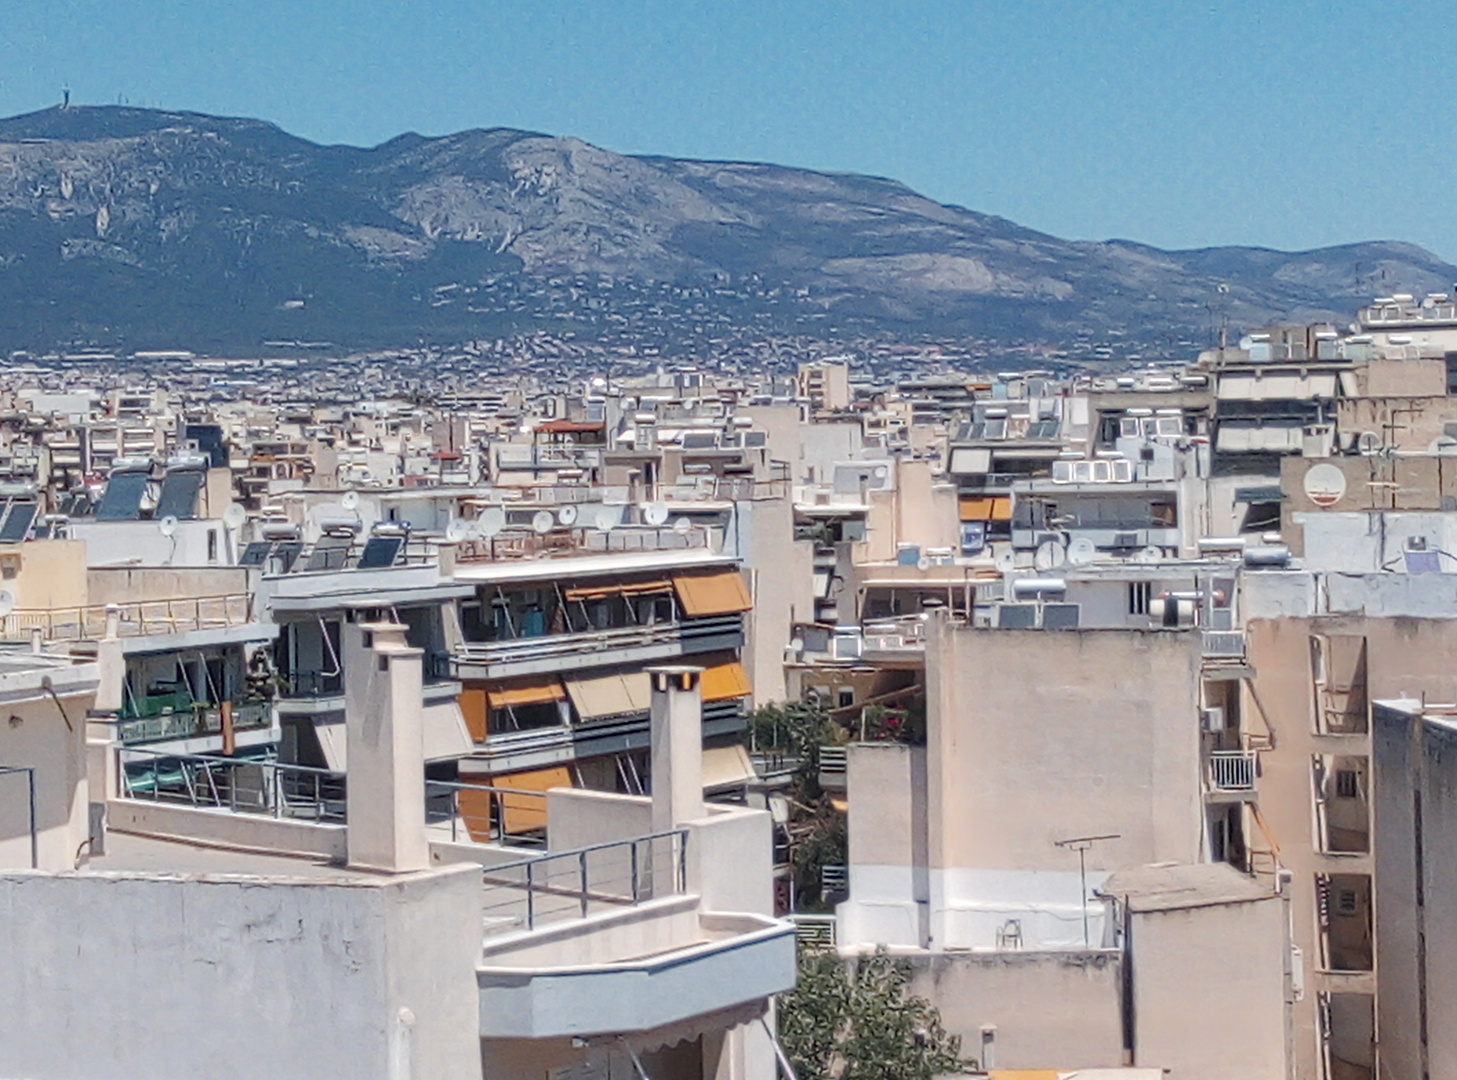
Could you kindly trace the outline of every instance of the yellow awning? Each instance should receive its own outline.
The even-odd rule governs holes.
[[[625,674],[614,674],[586,679],[565,679],[566,690],[580,719],[587,720],[603,717],[644,712],[650,708],[651,694],[650,678],[644,670]]]
[[[747,696],[753,691],[748,675],[740,663],[734,662],[705,669],[700,679],[701,697],[704,702],[716,701]]]
[[[702,777],[704,791],[712,791],[741,786],[754,779],[756,774],[747,749],[740,744],[727,747],[704,749],[702,760]]]
[[[648,581],[574,587],[566,589],[563,595],[567,601],[572,602],[606,598],[619,595],[627,597],[666,592],[672,589],[672,582],[666,579]]]
[[[496,689],[487,691],[488,703],[493,710],[505,707],[547,703],[563,699],[566,695],[559,681],[553,679],[548,681],[507,688]]]
[[[1012,515],[1011,498],[1007,496],[961,496],[959,503],[959,516],[961,521],[1009,521]]]
[[[508,834],[519,834],[546,827],[547,822],[545,792],[554,787],[573,787],[570,771],[563,766],[545,769],[498,775],[484,782],[462,777],[462,783],[479,786],[480,790],[461,789],[458,794],[459,812],[473,839],[479,842],[488,842],[491,838],[491,805],[494,797],[498,801],[502,830]],[[509,789],[497,794],[491,788]]]
[[[737,570],[728,569],[714,573],[689,576],[677,576],[672,579],[684,613],[688,618],[749,611],[753,605],[742,576]]]

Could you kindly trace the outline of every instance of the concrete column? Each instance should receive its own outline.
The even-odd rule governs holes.
[[[397,872],[421,870],[429,867],[428,841],[425,832],[425,808],[422,703],[422,650],[406,645],[405,626],[389,623],[367,624],[346,624],[343,645],[347,763],[347,845],[349,866]]]
[[[648,669],[651,680],[651,751],[652,823],[654,832],[664,832],[705,815],[702,776],[702,717],[700,679],[703,669],[690,666],[661,666]]]

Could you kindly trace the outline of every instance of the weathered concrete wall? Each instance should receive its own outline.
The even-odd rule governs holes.
[[[992,1065],[999,1069],[1112,1068],[1122,1064],[1122,1034],[1120,1006],[1121,956],[1115,952],[1096,951],[1075,953],[1031,952],[914,954],[910,959],[914,971],[910,990],[938,1004],[946,1030],[961,1037],[963,1057],[980,1061],[983,1053],[983,1028],[994,1028]]]
[[[1136,1029],[1134,1065],[1160,1067],[1179,1080],[1285,1080],[1285,915],[1283,902],[1274,896],[1261,901],[1134,914],[1132,922]]]
[[[343,825],[279,819],[257,814],[236,814],[227,810],[198,808],[149,802],[139,799],[118,798],[107,803],[107,826],[114,831],[221,845],[239,849],[321,857],[342,864],[346,857],[347,828]]]
[[[125,874],[6,874],[0,878],[0,1009],[6,1020],[0,1047],[0,1075],[62,1080],[140,1080],[205,1073],[214,1078],[308,1077],[312,1080],[392,1080],[403,1075],[448,1079],[480,1076],[475,968],[480,948],[480,892],[477,872],[466,868],[394,879],[334,881]]]
[[[846,946],[878,944],[924,946],[927,893],[926,772],[925,750],[897,743],[865,743],[852,746],[848,750],[849,836],[850,898],[837,909],[839,941]]]
[[[10,700],[0,703],[0,765],[35,769],[36,820],[39,867],[51,870],[71,869],[84,854],[88,830],[89,791],[85,749],[85,715],[93,700],[99,669],[93,664],[55,671],[54,687],[61,702],[60,706],[41,690],[42,669],[0,676],[0,695]],[[0,774],[0,868],[30,868],[31,862],[27,774],[23,773]],[[61,680],[90,679],[82,695]]]
[[[248,592],[247,569],[234,567],[153,567],[112,567],[92,568],[87,573],[89,603],[93,605],[134,603],[147,600],[239,595]]]

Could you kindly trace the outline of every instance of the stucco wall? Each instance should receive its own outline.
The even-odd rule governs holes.
[[[0,1010],[6,1018],[0,1049],[0,1075],[82,1080],[207,1075],[215,1078],[308,1077],[312,1080],[365,1080],[409,1075],[444,1079],[480,1076],[475,968],[480,942],[478,873],[468,868],[375,883],[126,874],[5,874],[0,880]]]
[[[1134,914],[1132,924],[1135,989],[1136,1044],[1134,1065],[1163,1068],[1173,1080],[1285,1080],[1285,913],[1281,899],[1272,897],[1261,901]]]
[[[1119,1002],[1121,959],[1116,952],[1070,953],[914,954],[911,991],[938,1004],[946,1030],[961,1037],[963,1057],[981,1060],[983,1026],[994,1028],[994,1067],[1001,1069],[1115,1068],[1122,1063],[1122,1033]]]

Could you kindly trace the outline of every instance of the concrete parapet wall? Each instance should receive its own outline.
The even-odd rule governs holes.
[[[111,799],[107,806],[108,828],[115,831],[230,847],[246,850],[321,857],[340,864],[345,860],[347,829],[345,825],[319,824],[218,810],[161,804],[129,799]]]

